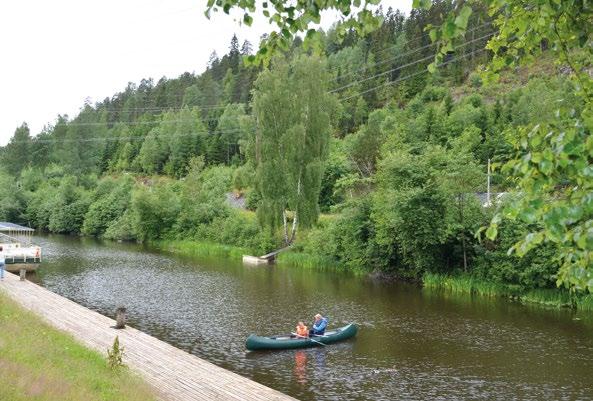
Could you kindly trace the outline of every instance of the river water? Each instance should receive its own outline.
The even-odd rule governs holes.
[[[303,400],[480,400],[562,400],[593,399],[593,320],[591,314],[526,306],[510,302],[427,291],[412,285],[381,282],[342,273],[285,267],[248,267],[227,260],[186,258],[133,245],[62,236],[41,236],[34,239],[43,249],[44,260],[37,274],[31,278],[47,288],[91,309],[112,317],[117,306],[125,305],[132,326],[227,369]],[[340,326],[353,321],[360,325],[359,335],[353,340],[321,348],[267,352],[246,352],[244,344],[249,333],[271,335],[292,331],[298,319],[309,323],[317,311],[329,317],[331,326]]]

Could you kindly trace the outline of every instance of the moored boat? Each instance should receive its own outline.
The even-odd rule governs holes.
[[[246,339],[246,348],[249,350],[269,350],[292,349],[320,346],[330,344],[348,339],[354,337],[358,330],[357,324],[352,323],[343,327],[326,331],[324,335],[311,338],[301,338],[289,335],[291,334],[266,337],[252,334]]]
[[[0,253],[3,257],[6,270],[12,272],[18,272],[23,269],[27,271],[35,271],[41,261],[41,248],[31,243],[29,239],[34,232],[32,228],[22,226],[17,224],[6,222],[0,222]]]

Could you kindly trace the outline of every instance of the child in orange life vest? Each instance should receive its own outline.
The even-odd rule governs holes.
[[[308,337],[308,328],[306,327],[302,321],[299,321],[296,327],[296,333],[298,337]]]

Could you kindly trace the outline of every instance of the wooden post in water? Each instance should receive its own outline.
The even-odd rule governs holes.
[[[124,329],[126,324],[126,308],[122,307],[118,307],[116,310],[116,323],[115,328],[118,329]]]
[[[20,281],[25,281],[26,277],[26,269],[20,269]]]

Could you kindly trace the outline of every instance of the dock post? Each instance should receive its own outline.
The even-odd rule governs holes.
[[[126,308],[122,307],[118,307],[116,310],[116,323],[115,328],[118,329],[124,329],[126,324]]]
[[[26,277],[26,269],[20,269],[20,281],[25,281]]]

